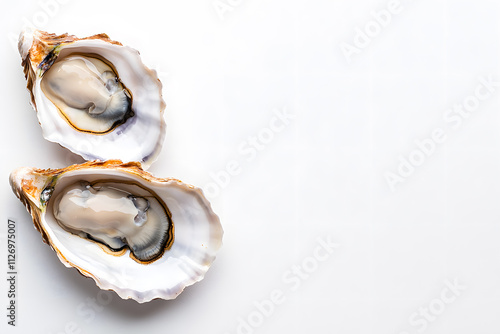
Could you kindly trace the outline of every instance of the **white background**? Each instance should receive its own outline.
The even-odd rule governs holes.
[[[353,44],[358,30],[374,24],[372,12],[387,9],[390,1],[306,0],[232,0],[231,10],[219,15],[212,0],[182,1],[39,1],[8,1],[0,11],[1,77],[0,81],[2,162],[0,169],[1,222],[0,237],[0,323],[1,333],[193,333],[455,333],[491,333],[499,331],[500,283],[500,158],[499,87],[460,124],[447,122],[443,118],[449,108],[472,99],[482,76],[500,80],[500,2],[484,0],[403,0],[388,25],[373,33],[369,43],[348,59],[341,50],[342,43]],[[13,194],[8,183],[8,173],[19,166],[60,167],[82,161],[58,145],[44,140],[28,96],[18,54],[12,43],[27,22],[50,32],[74,34],[81,37],[101,32],[140,51],[145,64],[157,70],[165,88],[167,134],[162,153],[150,170],[158,177],[175,177],[204,188],[235,159],[241,168],[210,200],[225,229],[224,245],[205,279],[171,301],[155,301],[141,305],[113,294],[111,303],[91,309],[88,301],[101,295],[94,282],[63,266],[33,227],[29,214]],[[8,217],[17,222],[17,328],[6,325],[7,278],[6,225]],[[385,174],[397,171],[401,159],[420,156],[415,141],[428,139],[437,127],[446,132],[446,139],[391,191]],[[252,157],[238,149],[251,146],[248,138],[264,134],[276,111],[284,109],[295,117]],[[341,245],[324,262],[318,262],[311,257],[318,244],[317,238],[330,239]],[[285,300],[263,316],[254,304],[268,298],[273,290],[282,291]],[[446,280],[466,287],[449,305],[442,302],[441,291],[447,292]],[[290,283],[292,265],[308,264],[310,273],[299,280],[300,286]],[[432,305],[435,314],[427,320],[418,314]]]

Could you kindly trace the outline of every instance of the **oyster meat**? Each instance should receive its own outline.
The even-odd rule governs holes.
[[[202,279],[215,258],[215,254],[221,245],[223,232],[219,220],[201,190],[175,179],[159,179],[144,171],[138,162],[125,163],[115,160],[105,162],[93,161],[61,169],[45,170],[30,168],[21,168],[11,173],[10,182],[14,192],[32,215],[34,224],[46,242],[52,247],[64,265],[78,269],[83,276],[92,277],[100,288],[113,290],[124,299],[130,298],[142,303],[156,298],[173,299],[186,287]]]

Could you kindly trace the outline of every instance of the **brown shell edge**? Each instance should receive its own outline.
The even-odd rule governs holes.
[[[79,38],[73,35],[65,34],[58,35],[39,30],[35,30],[33,33],[33,42],[29,50],[28,55],[29,58],[34,67],[38,67],[39,65],[52,50],[59,45],[72,43],[81,40],[93,40],[97,39],[111,44],[122,45],[121,43],[110,39],[108,35],[104,33],[94,35],[83,38]]]

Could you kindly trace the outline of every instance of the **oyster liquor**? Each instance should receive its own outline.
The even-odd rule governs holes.
[[[8,259],[7,263],[8,269],[7,275],[8,289],[7,296],[9,301],[7,307],[7,317],[9,325],[15,326],[16,316],[16,283],[17,277],[15,255],[16,257],[16,246],[15,242],[16,234],[16,227],[15,222],[9,219],[7,226],[7,247]]]

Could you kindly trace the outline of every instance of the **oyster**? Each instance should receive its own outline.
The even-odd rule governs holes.
[[[165,134],[165,123],[163,119],[164,102],[162,98],[162,85],[154,71],[147,68],[141,61],[138,51],[111,40],[106,34],[102,34],[81,38],[66,34],[60,35],[51,34],[38,30],[26,30],[20,36],[19,47],[28,89],[31,95],[31,103],[35,110],[45,138],[50,141],[58,143],[87,160],[119,159],[126,162],[140,161],[146,168],[155,160],[162,146]]]
[[[141,303],[157,298],[173,299],[186,287],[202,279],[215,258],[215,254],[221,245],[223,232],[218,218],[200,190],[175,179],[159,179],[144,171],[138,162],[126,163],[116,160],[103,162],[93,161],[61,169],[45,170],[22,167],[10,174],[10,182],[14,192],[32,215],[34,224],[46,243],[50,245],[57,254],[60,261],[68,267],[75,267],[83,276],[92,277],[101,289],[112,289],[123,299],[131,298]]]

